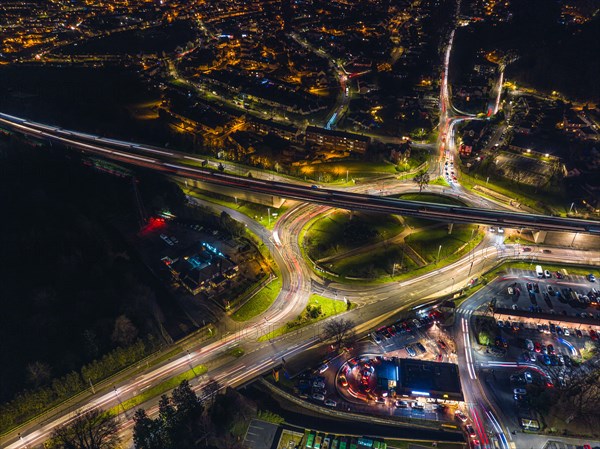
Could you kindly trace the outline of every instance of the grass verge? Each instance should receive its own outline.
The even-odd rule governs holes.
[[[329,298],[316,294],[312,294],[308,300],[307,310],[320,307],[321,313],[317,316],[310,316],[306,311],[295,319],[276,329],[260,337],[257,341],[266,341],[296,330],[348,310],[345,302]],[[351,309],[357,305],[351,304]]]
[[[231,316],[232,319],[236,321],[246,321],[266,311],[272,304],[281,290],[282,286],[282,280],[280,275],[276,273],[276,277],[268,284],[259,291],[235,312]]]
[[[159,396],[177,387],[184,380],[191,380],[206,373],[207,369],[204,365],[200,365],[151,387],[137,395],[120,403],[120,404],[111,408],[108,412],[116,415],[122,412],[132,409],[145,402],[151,399]]]
[[[185,188],[185,191],[191,196],[235,210],[245,215],[254,220],[266,228],[272,230],[280,217],[281,217],[289,207],[284,205],[279,208],[269,207],[262,205],[241,200],[236,200],[227,196],[204,191],[197,189],[191,189]],[[272,215],[269,220],[269,213]]]

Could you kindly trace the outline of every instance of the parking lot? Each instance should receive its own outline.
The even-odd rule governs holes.
[[[496,299],[496,308],[492,316],[496,323],[489,347],[482,346],[479,356],[484,373],[482,377],[489,395],[499,404],[507,416],[513,416],[517,425],[521,419],[539,419],[529,406],[529,394],[540,389],[567,386],[570,380],[592,342],[597,341],[600,328],[600,312],[594,277],[570,275],[566,272],[546,272],[542,266],[535,270],[511,270],[491,286],[491,300]]]
[[[457,402],[404,396],[389,397],[377,387],[377,382],[373,367],[381,361],[392,357],[409,358],[432,361],[456,361],[454,342],[446,332],[433,323],[442,315],[436,311],[428,311],[417,316],[398,321],[382,327],[371,333],[369,337],[356,344],[352,350],[324,363],[313,372],[302,375],[298,381],[298,394],[304,399],[337,409],[372,414],[444,421],[454,421],[454,413],[457,408]]]
[[[600,326],[600,298],[597,281],[591,282],[586,276],[565,274],[558,272],[547,273],[552,277],[539,278],[534,271],[512,269],[509,274],[500,280],[494,297],[496,301],[496,308],[500,308],[541,314],[542,313],[574,318],[583,318],[580,323],[588,325],[597,322]],[[575,323],[573,327],[579,327]],[[562,318],[557,316],[557,320]]]

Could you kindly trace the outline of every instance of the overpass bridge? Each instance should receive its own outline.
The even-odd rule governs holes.
[[[189,155],[165,149],[86,134],[47,125],[0,113],[0,126],[33,137],[61,144],[87,154],[98,155],[112,160],[155,170],[166,174],[193,180],[204,183],[252,193],[286,198],[325,205],[344,209],[410,216],[450,223],[474,223],[501,227],[530,229],[536,231],[551,231],[581,233],[600,235],[600,222],[596,221],[507,211],[502,211],[406,200],[321,188],[290,182],[285,182],[245,177],[198,167],[186,162],[194,158]]]

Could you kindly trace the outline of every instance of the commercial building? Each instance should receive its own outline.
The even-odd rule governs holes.
[[[173,259],[169,257],[163,257],[161,260],[169,270],[175,281],[176,281],[194,295],[198,294],[202,289],[213,288],[236,276],[239,267],[214,247],[207,243],[201,243],[199,248],[192,248],[179,257]]]
[[[425,397],[444,400],[464,401],[457,364],[433,362],[414,359],[407,359],[395,358],[381,358],[374,366],[377,379],[377,388],[380,393],[393,393],[397,396]]]

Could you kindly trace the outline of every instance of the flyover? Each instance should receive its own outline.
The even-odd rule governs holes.
[[[59,143],[87,154],[94,154],[113,160],[151,169],[169,174],[258,194],[273,195],[350,210],[357,210],[417,217],[451,223],[474,223],[504,227],[533,229],[539,231],[555,231],[585,233],[600,235],[600,222],[596,221],[507,211],[501,211],[405,200],[359,193],[354,193],[331,189],[326,189],[294,183],[244,177],[194,166],[185,161],[192,158],[185,154],[149,146],[84,134],[30,121],[0,113],[0,126],[40,139]]]

